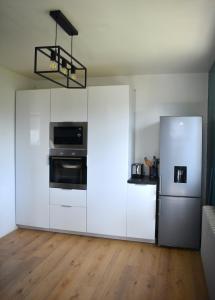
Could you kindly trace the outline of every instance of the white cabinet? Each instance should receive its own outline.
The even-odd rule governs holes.
[[[138,238],[147,240],[153,242],[155,239],[155,233],[156,211],[156,185],[127,184],[127,238]]]
[[[50,228],[53,229],[70,231],[85,232],[86,232],[86,208],[82,207],[74,207],[70,205],[50,205]]]
[[[66,189],[54,188],[50,188],[50,204],[57,205],[69,205],[82,207],[86,207],[86,190],[82,190]]]
[[[51,121],[54,122],[86,122],[87,120],[87,90],[85,89],[81,89],[73,90],[61,88],[59,89],[51,89]]]
[[[49,147],[49,130],[50,108],[50,90],[33,90],[29,91],[17,91],[16,96],[16,223],[19,225],[23,225],[36,227],[49,228],[49,165],[48,161]]]
[[[81,232],[86,232],[86,190],[58,189],[60,188],[50,188],[50,228],[53,229],[71,231],[76,232],[74,231]]]
[[[127,184],[130,168],[130,157],[131,151],[130,146],[130,107],[129,86],[108,86],[106,87],[90,87],[88,90],[88,172],[87,195],[87,231],[90,233],[117,236],[126,236],[126,206]]]

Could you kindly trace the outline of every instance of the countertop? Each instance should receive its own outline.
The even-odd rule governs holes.
[[[145,176],[141,178],[129,178],[127,182],[131,184],[135,184],[150,185],[157,185],[158,183],[158,179],[154,178],[150,178],[149,176]]]

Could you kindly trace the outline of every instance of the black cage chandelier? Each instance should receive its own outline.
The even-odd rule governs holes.
[[[50,16],[54,19],[56,23],[55,36],[55,46],[45,46],[35,47],[34,68],[34,73],[35,73],[63,87],[70,88],[86,88],[87,75],[87,71],[86,67],[82,64],[74,57],[72,55],[73,36],[78,35],[78,31],[76,29],[63,14],[60,10],[50,11]],[[58,24],[71,38],[71,51],[70,53],[63,49],[61,46],[57,45],[57,34]]]

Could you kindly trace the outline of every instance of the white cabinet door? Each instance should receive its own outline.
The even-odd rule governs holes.
[[[126,236],[126,194],[128,174],[128,160],[129,126],[129,86],[112,86],[110,87],[90,87],[88,90],[88,172],[87,195],[87,232],[92,233],[116,236]]]
[[[156,185],[148,185],[132,184],[128,184],[127,191],[127,237],[134,238],[139,238],[151,241],[155,241],[155,231],[156,209]]]
[[[49,228],[49,165],[48,161],[49,147],[49,130],[50,108],[50,90],[37,90],[33,91],[18,91],[16,94],[16,223],[20,225],[32,226],[36,227]]]
[[[85,89],[70,90],[68,89],[60,88],[58,89],[51,89],[51,121],[54,122],[87,122],[87,90]]]
[[[69,205],[73,206],[86,207],[86,190],[80,190],[68,189],[54,188],[50,188],[50,204],[57,205]]]
[[[50,188],[50,228],[54,229],[70,231],[86,232],[86,190],[58,189],[60,188]]]
[[[86,208],[82,207],[74,207],[67,205],[50,205],[50,228],[53,229],[69,231],[86,232]]]

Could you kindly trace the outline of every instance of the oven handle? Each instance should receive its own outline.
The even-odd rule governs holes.
[[[62,167],[66,169],[81,169],[81,166],[79,165],[73,165],[63,164]]]
[[[82,158],[78,157],[72,157],[58,156],[49,156],[51,160],[52,159],[59,159],[74,160],[82,160]]]

